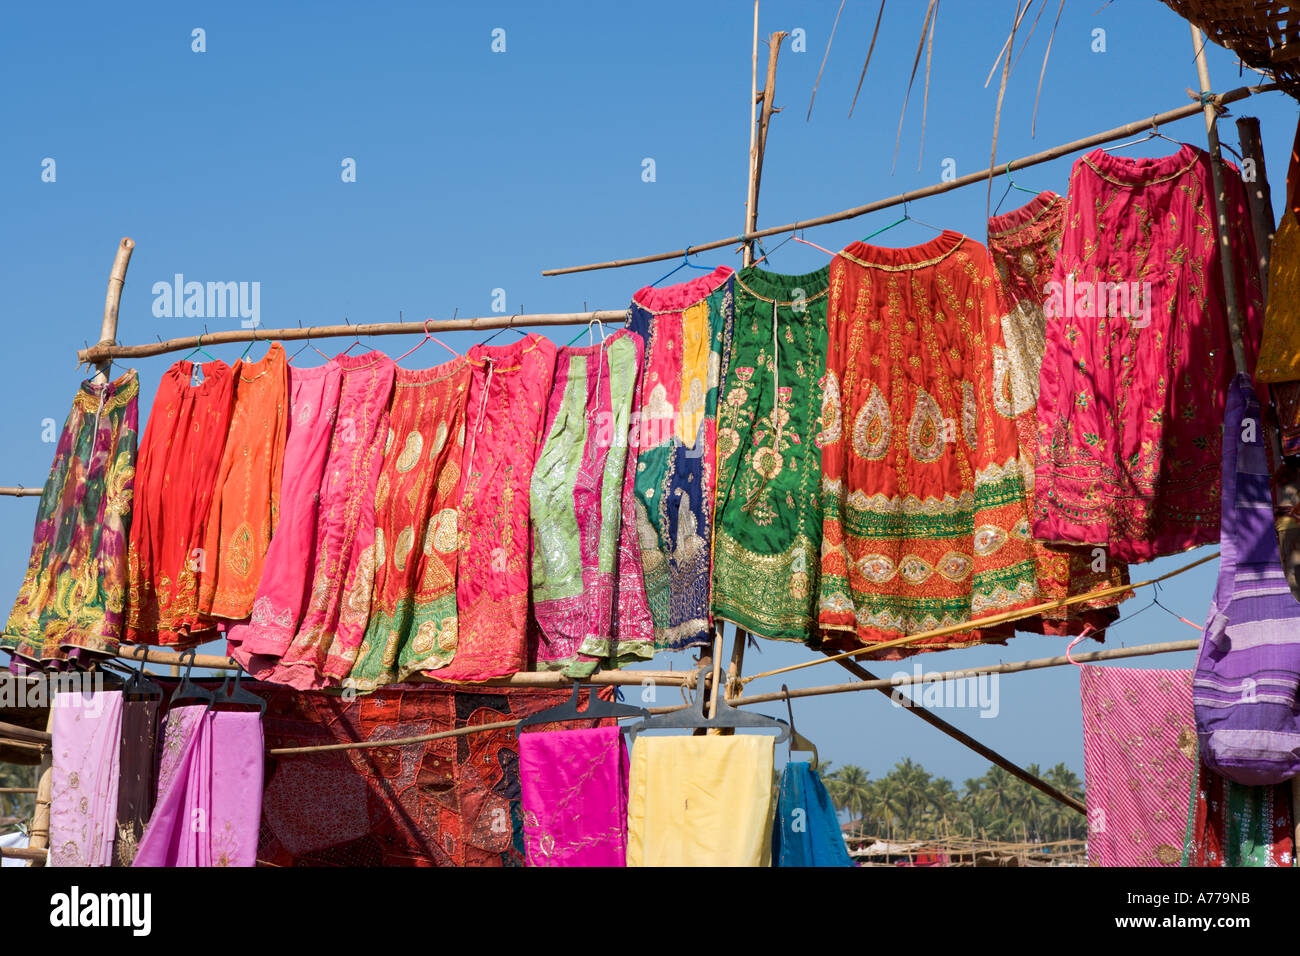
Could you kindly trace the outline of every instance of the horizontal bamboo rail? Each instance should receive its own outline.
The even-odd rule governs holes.
[[[625,310],[598,310],[586,312],[503,315],[470,318],[388,323],[354,324],[273,329],[232,329],[135,345],[121,345],[102,341],[77,352],[79,365],[98,364],[110,360],[140,358],[216,345],[260,341],[280,341],[401,334],[405,335],[459,331],[474,331],[559,325],[581,325],[596,322],[612,323],[625,321],[627,314]]]
[[[1187,640],[1146,645],[1130,648],[1116,648],[1071,655],[1074,661],[1065,655],[948,671],[906,675],[895,678],[862,680],[841,684],[810,687],[742,696],[728,702],[735,706],[773,702],[791,698],[812,697],[864,690],[890,689],[918,684],[954,681],[985,675],[1008,674],[1067,665],[1073,663],[1079,664],[1197,650],[1200,640]]]
[[[33,794],[37,793],[37,787],[0,787],[0,794]]]
[[[0,721],[0,734],[12,741],[19,741],[34,745],[48,746],[52,741],[52,736],[49,732],[37,730],[7,722]]]
[[[0,847],[0,858],[4,858],[19,859],[33,861],[43,861],[46,857],[48,851],[45,849]]]
[[[29,496],[41,496],[43,493],[43,489],[39,487],[33,487],[14,486],[10,487],[0,487],[0,496],[26,497]]]
[[[1025,157],[939,183],[829,214],[784,225],[771,227],[667,252],[582,265],[544,270],[542,276],[552,276],[635,265],[680,258],[695,253],[742,244],[770,236],[843,221],[988,180],[993,176],[1055,160],[1066,155],[1134,135],[1150,128],[1202,114],[1203,107],[1199,99],[1195,104],[1176,108]],[[1276,84],[1242,87],[1211,97],[1210,102],[1216,106],[1222,106],[1256,94],[1279,89]]]

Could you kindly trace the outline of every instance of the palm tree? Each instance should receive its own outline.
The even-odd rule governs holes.
[[[862,825],[862,819],[867,813],[871,798],[871,786],[868,779],[869,772],[855,765],[846,765],[837,769],[824,777],[829,795],[839,811],[847,812],[850,822],[857,819],[859,832]]]

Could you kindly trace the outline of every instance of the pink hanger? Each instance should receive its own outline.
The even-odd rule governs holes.
[[[1073,640],[1067,647],[1065,656],[1070,663],[1082,669],[1085,665],[1073,659],[1071,652],[1075,645],[1091,636],[1095,632],[1095,628],[1089,623],[1082,633]]]
[[[808,245],[821,251],[830,256],[834,256],[835,254],[821,246],[795,235],[791,238],[796,242]]]
[[[423,326],[425,333],[424,337],[416,345],[393,361],[398,362],[410,355],[420,348],[427,342],[431,340],[442,346],[458,358],[462,355],[429,332],[428,325],[434,319],[426,319]]]

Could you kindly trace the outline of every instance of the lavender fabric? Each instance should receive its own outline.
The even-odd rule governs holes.
[[[263,740],[260,712],[204,711],[204,707],[177,708],[187,712],[166,727],[183,737],[182,749],[173,771],[164,778],[160,769],[160,795],[132,865],[138,867],[254,866],[261,808],[263,764]],[[163,756],[166,761],[170,740],[165,739]]]
[[[519,734],[519,772],[522,794],[527,861],[530,866],[570,866],[623,867],[626,863],[629,754],[618,726],[557,732],[526,732]]]
[[[116,832],[123,695],[119,690],[96,693],[70,692],[57,694],[53,701],[52,758],[49,866],[107,866],[111,864],[113,843]]]
[[[1300,605],[1291,594],[1278,553],[1259,403],[1246,375],[1237,375],[1229,390],[1224,423],[1220,569],[1194,673],[1193,702],[1201,755],[1208,766],[1226,778],[1245,785],[1273,785],[1300,773],[1300,716],[1297,712],[1297,688],[1300,683]]]

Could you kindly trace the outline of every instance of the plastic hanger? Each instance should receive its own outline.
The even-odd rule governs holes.
[[[810,246],[821,251],[829,256],[833,256],[836,254],[829,250],[808,240],[797,235],[792,237],[795,242]]]
[[[1164,139],[1181,149],[1183,144],[1166,136],[1159,131],[1158,125],[1153,118],[1151,125],[1151,129],[1149,133],[1141,138],[1124,143],[1101,147],[1102,151],[1108,152],[1114,150],[1121,149],[1146,142],[1154,138],[1159,138]]]
[[[175,706],[179,700],[187,700],[192,699],[204,701],[209,708],[212,704],[214,696],[212,691],[195,684],[191,680],[191,674],[197,652],[197,648],[181,653],[182,661],[188,652],[190,659],[181,682],[176,688],[169,701],[169,707]]]
[[[647,730],[666,729],[695,729],[746,728],[778,729],[782,732],[775,739],[776,744],[790,739],[791,729],[782,722],[767,716],[734,708],[727,703],[723,694],[718,695],[714,715],[706,717],[704,713],[705,701],[709,695],[705,690],[705,679],[710,671],[710,666],[703,666],[697,669],[695,699],[691,707],[644,720],[628,728],[631,737]]]
[[[163,692],[161,685],[148,676],[144,669],[144,662],[142,661],[137,669],[133,670],[122,690],[126,699],[161,699]]]
[[[898,226],[906,222],[910,221],[919,225],[941,232],[946,231],[941,228],[911,217],[908,208],[908,202],[903,202],[903,214],[900,219],[870,234],[861,241],[867,243],[873,238]]]
[[[612,717],[615,718],[637,716],[644,718],[649,716],[647,709],[612,701],[603,701],[597,695],[597,686],[591,685],[587,706],[583,711],[578,709],[582,686],[581,681],[574,681],[571,698],[564,703],[528,716],[519,721],[518,729],[537,724]],[[630,730],[630,727],[624,727],[620,730]]]
[[[699,270],[709,272],[713,271],[714,267],[698,265],[690,261],[690,247],[688,246],[684,249],[683,261],[669,272],[651,284],[651,287],[656,287],[665,280],[670,277],[683,268],[688,267]]]
[[[406,352],[394,359],[394,362],[399,362],[416,351],[429,341],[432,340],[444,348],[457,358],[461,357],[461,354],[431,334],[428,327],[429,322],[434,320],[428,319],[423,323],[424,333],[424,337],[414,346]]]
[[[783,683],[782,687],[789,717],[790,739],[788,744],[787,759],[792,761],[794,752],[811,752],[812,756],[811,768],[816,771],[819,765],[819,755],[816,745],[797,731],[794,720],[792,706],[788,686]]]
[[[1039,194],[1035,191],[1021,186],[1015,183],[1011,176],[1011,167],[1012,163],[1008,162],[1005,174],[1007,181],[1007,186],[998,203],[994,210],[994,214],[996,215],[1012,189],[1034,196]]]
[[[266,700],[242,687],[242,670],[236,670],[234,678],[234,688],[230,688],[231,678],[228,674],[221,686],[214,696],[212,706],[217,707],[224,704],[245,704],[257,707],[261,714],[265,714],[267,707]]]

